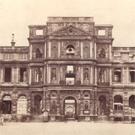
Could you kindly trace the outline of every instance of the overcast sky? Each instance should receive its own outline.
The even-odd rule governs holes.
[[[94,17],[95,23],[98,24],[111,24],[114,26],[113,31],[114,42],[113,45],[118,46],[135,46],[135,0],[0,0],[0,45],[10,45],[11,38],[11,34],[14,33],[15,35],[16,44],[21,46],[28,45],[27,36],[28,38],[28,25],[37,24],[45,24],[48,16],[90,16]]]

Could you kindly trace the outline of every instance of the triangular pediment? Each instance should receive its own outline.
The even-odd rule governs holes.
[[[51,35],[62,36],[72,36],[72,35],[76,36],[79,35],[77,36],[81,35],[79,36],[83,35],[81,36],[86,35],[88,36],[89,34],[86,32],[82,30],[71,25],[72,26],[65,27],[61,29],[59,29],[59,30],[52,33],[51,34]]]

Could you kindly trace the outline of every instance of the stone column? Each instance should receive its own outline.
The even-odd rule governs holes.
[[[28,98],[27,96],[28,103],[27,110],[28,114],[31,114],[31,106],[32,108],[31,101],[31,97],[30,92]]]
[[[113,78],[112,73],[112,69],[110,67],[109,72],[109,76],[110,80],[109,78],[110,84],[111,86],[112,84],[112,76]]]
[[[47,75],[46,66],[46,64],[43,68],[44,72],[43,81],[45,85],[47,81],[46,80],[47,76],[45,75]]]
[[[60,58],[60,54],[61,46],[61,42],[59,40],[58,45],[58,58]]]
[[[12,99],[12,114],[14,114],[14,116],[17,112],[17,97],[16,88],[13,88]]]
[[[16,83],[20,82],[20,68],[18,66],[16,69],[16,74],[15,72],[16,76]]]
[[[90,84],[93,84],[93,74],[94,74],[93,70],[93,66],[91,66],[90,69]]]
[[[46,43],[45,41],[44,48],[44,58],[46,58],[47,48]]]
[[[57,91],[57,98],[58,96],[57,101],[57,115],[60,115],[61,110],[60,99],[60,91]]]
[[[96,60],[96,56],[97,50],[96,43],[94,43],[94,57]]]
[[[43,92],[43,97],[42,102],[43,106],[42,104],[42,108],[45,112],[46,99],[46,92],[45,94],[46,89],[44,87]]]
[[[60,79],[60,65],[58,65],[59,68],[56,68],[56,70],[57,72],[56,71],[57,82],[59,85]]]
[[[90,42],[90,58],[93,58],[93,42]]]
[[[81,40],[80,44],[81,48],[81,58],[83,58],[83,42]]]
[[[122,77],[121,75],[122,80],[122,84],[125,84],[126,82],[126,70],[124,66],[122,69]]]
[[[79,107],[80,105],[79,109],[80,108],[79,112],[81,113],[79,113],[82,117],[83,113],[83,91],[81,89],[80,94],[80,100]]]
[[[51,42],[49,40],[48,45],[48,56],[50,59],[51,55]]]
[[[0,68],[0,84],[2,81],[2,74],[1,76],[2,72],[2,68]]]
[[[32,59],[32,45],[30,43],[30,47],[29,50],[30,54],[29,55],[30,59]]]
[[[11,82],[14,83],[15,83],[16,79],[15,81],[16,76],[15,71],[16,71],[16,67],[12,67],[11,70]]]
[[[5,71],[3,67],[1,69],[1,82],[4,82],[4,78],[5,74],[4,71]]]
[[[80,75],[81,73],[81,84],[83,84],[83,66],[81,66],[80,71],[81,69]]]
[[[128,85],[130,81],[129,78],[130,78],[129,73],[129,67],[127,67],[127,71],[126,78],[126,82]]]
[[[112,60],[112,45],[109,45],[109,59]]]
[[[123,103],[124,107],[123,105],[124,109],[123,107],[124,111],[124,115],[126,120],[129,119],[130,119],[129,116],[129,109],[128,111],[129,105],[129,101],[128,92],[124,92],[123,101]]]
[[[31,82],[32,78],[32,70],[30,66],[29,68],[29,84],[31,84],[32,80]]]
[[[95,86],[97,83],[97,67],[95,67],[94,71],[95,69]]]
[[[50,74],[51,76],[50,71],[51,73],[50,67],[51,66],[47,65],[47,84],[50,84]]]

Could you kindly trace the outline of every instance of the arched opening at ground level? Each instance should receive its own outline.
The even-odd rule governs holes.
[[[11,96],[10,95],[6,95],[2,98],[2,102],[1,109],[2,114],[11,114],[12,110],[12,105]]]
[[[42,97],[39,95],[35,95],[34,98],[34,103],[32,111],[34,113],[32,114],[39,115],[42,113]]]
[[[131,95],[129,98],[129,107],[133,109],[135,109],[135,95]]]
[[[27,114],[27,108],[28,104],[26,96],[20,96],[17,101],[17,114],[22,114],[20,115],[24,114]]]
[[[71,97],[66,97],[64,101],[64,115],[66,119],[76,119],[77,117],[77,103],[75,98],[70,96]]]
[[[108,112],[107,105],[107,101],[106,96],[102,95],[100,96],[99,97],[99,115],[107,115],[108,114],[107,110]]]

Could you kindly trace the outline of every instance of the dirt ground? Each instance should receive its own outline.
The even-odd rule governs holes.
[[[95,123],[93,122],[73,122],[69,121],[71,122],[57,122],[39,123],[4,123],[4,126],[0,126],[0,135],[135,135],[135,124],[114,123],[102,122]]]

